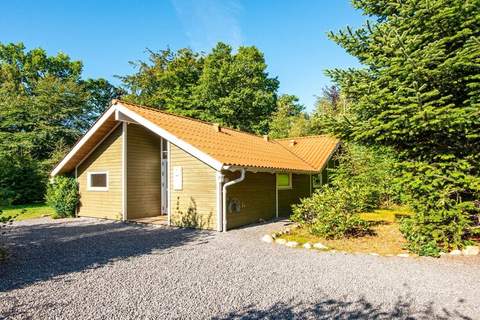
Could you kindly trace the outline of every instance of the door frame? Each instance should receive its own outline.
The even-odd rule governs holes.
[[[161,173],[161,215],[169,215],[169,176],[169,144],[167,140],[161,138],[160,147],[160,151]]]

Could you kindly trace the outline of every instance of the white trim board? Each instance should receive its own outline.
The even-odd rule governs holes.
[[[99,142],[89,151],[85,157],[80,160],[76,166],[77,169],[94,151],[111,135],[121,124],[121,122],[120,122],[116,124],[115,125]]]
[[[129,118],[142,125],[185,151],[208,165],[218,171],[222,169],[224,163],[222,163],[203,152],[196,148],[190,144],[182,140],[155,124],[132,111],[127,108],[119,103],[117,103],[114,107],[118,110],[123,113]]]
[[[216,203],[217,219],[216,224],[217,222],[217,231],[222,231],[223,221],[223,216],[222,207],[223,203],[222,194],[222,190],[224,178],[224,176],[221,171],[217,171],[215,175],[216,191]]]
[[[115,109],[112,105],[100,118],[87,132],[70,151],[65,157],[53,170],[50,175],[53,177],[57,175],[60,171],[71,159],[79,150],[91,137],[106,121],[113,113],[114,113]]]
[[[109,172],[107,171],[87,171],[87,191],[96,192],[105,192],[109,191]],[[106,177],[106,186],[104,187],[95,187],[91,186],[91,176],[97,174],[104,174]]]
[[[126,221],[128,217],[127,206],[127,165],[127,129],[128,124],[125,122],[123,122],[122,127],[122,221]]]
[[[161,137],[167,140],[208,165],[218,171],[222,169],[223,164],[219,161],[215,159],[186,142],[180,139],[162,128],[125,107],[119,103],[111,106],[92,127],[87,132],[71,150],[59,164],[55,167],[51,173],[52,177],[56,176],[61,170],[91,137],[105,122],[113,113],[118,121],[124,121],[137,123],[152,131]],[[113,129],[93,148],[95,149],[114,129]],[[81,161],[82,162],[94,151],[91,150]]]
[[[167,192],[167,218],[169,227],[172,224],[171,219],[172,212],[171,203],[171,152],[171,145],[169,141],[167,141]]]

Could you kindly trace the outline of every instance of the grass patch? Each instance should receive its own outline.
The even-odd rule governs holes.
[[[364,220],[379,222],[372,227],[373,234],[359,237],[352,237],[341,239],[326,239],[310,234],[306,228],[300,228],[292,229],[290,234],[280,236],[288,241],[295,241],[301,244],[308,242],[312,244],[319,242],[332,249],[349,252],[374,253],[382,255],[394,255],[407,252],[404,248],[406,241],[399,230],[399,218],[411,215],[411,211],[407,208],[403,207],[394,207],[386,209],[379,209],[372,212],[362,213],[361,216]]]
[[[378,209],[372,212],[359,213],[361,218],[368,221],[393,223],[397,222],[402,218],[411,216],[413,214],[411,210],[407,207],[401,206],[397,206],[389,208]]]
[[[20,221],[30,219],[40,218],[46,216],[51,216],[54,214],[54,210],[50,207],[45,204],[29,204],[25,205],[15,205],[4,208],[2,208],[3,214],[7,216],[13,216],[17,215],[14,221]]]

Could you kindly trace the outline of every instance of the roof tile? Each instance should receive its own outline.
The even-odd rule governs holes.
[[[252,167],[280,170],[316,172],[322,169],[330,156],[339,143],[338,139],[327,136],[317,136],[266,141],[263,137],[223,127],[218,132],[211,123],[172,114],[146,107],[121,101],[114,101],[113,103],[119,103],[125,107],[179,138],[226,165]],[[297,143],[291,147],[289,140],[294,139]]]

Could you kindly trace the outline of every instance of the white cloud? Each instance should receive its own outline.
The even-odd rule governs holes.
[[[242,44],[243,40],[238,17],[243,9],[238,0],[172,0],[173,5],[189,39],[192,49],[207,51],[220,41],[230,44],[235,48]]]

